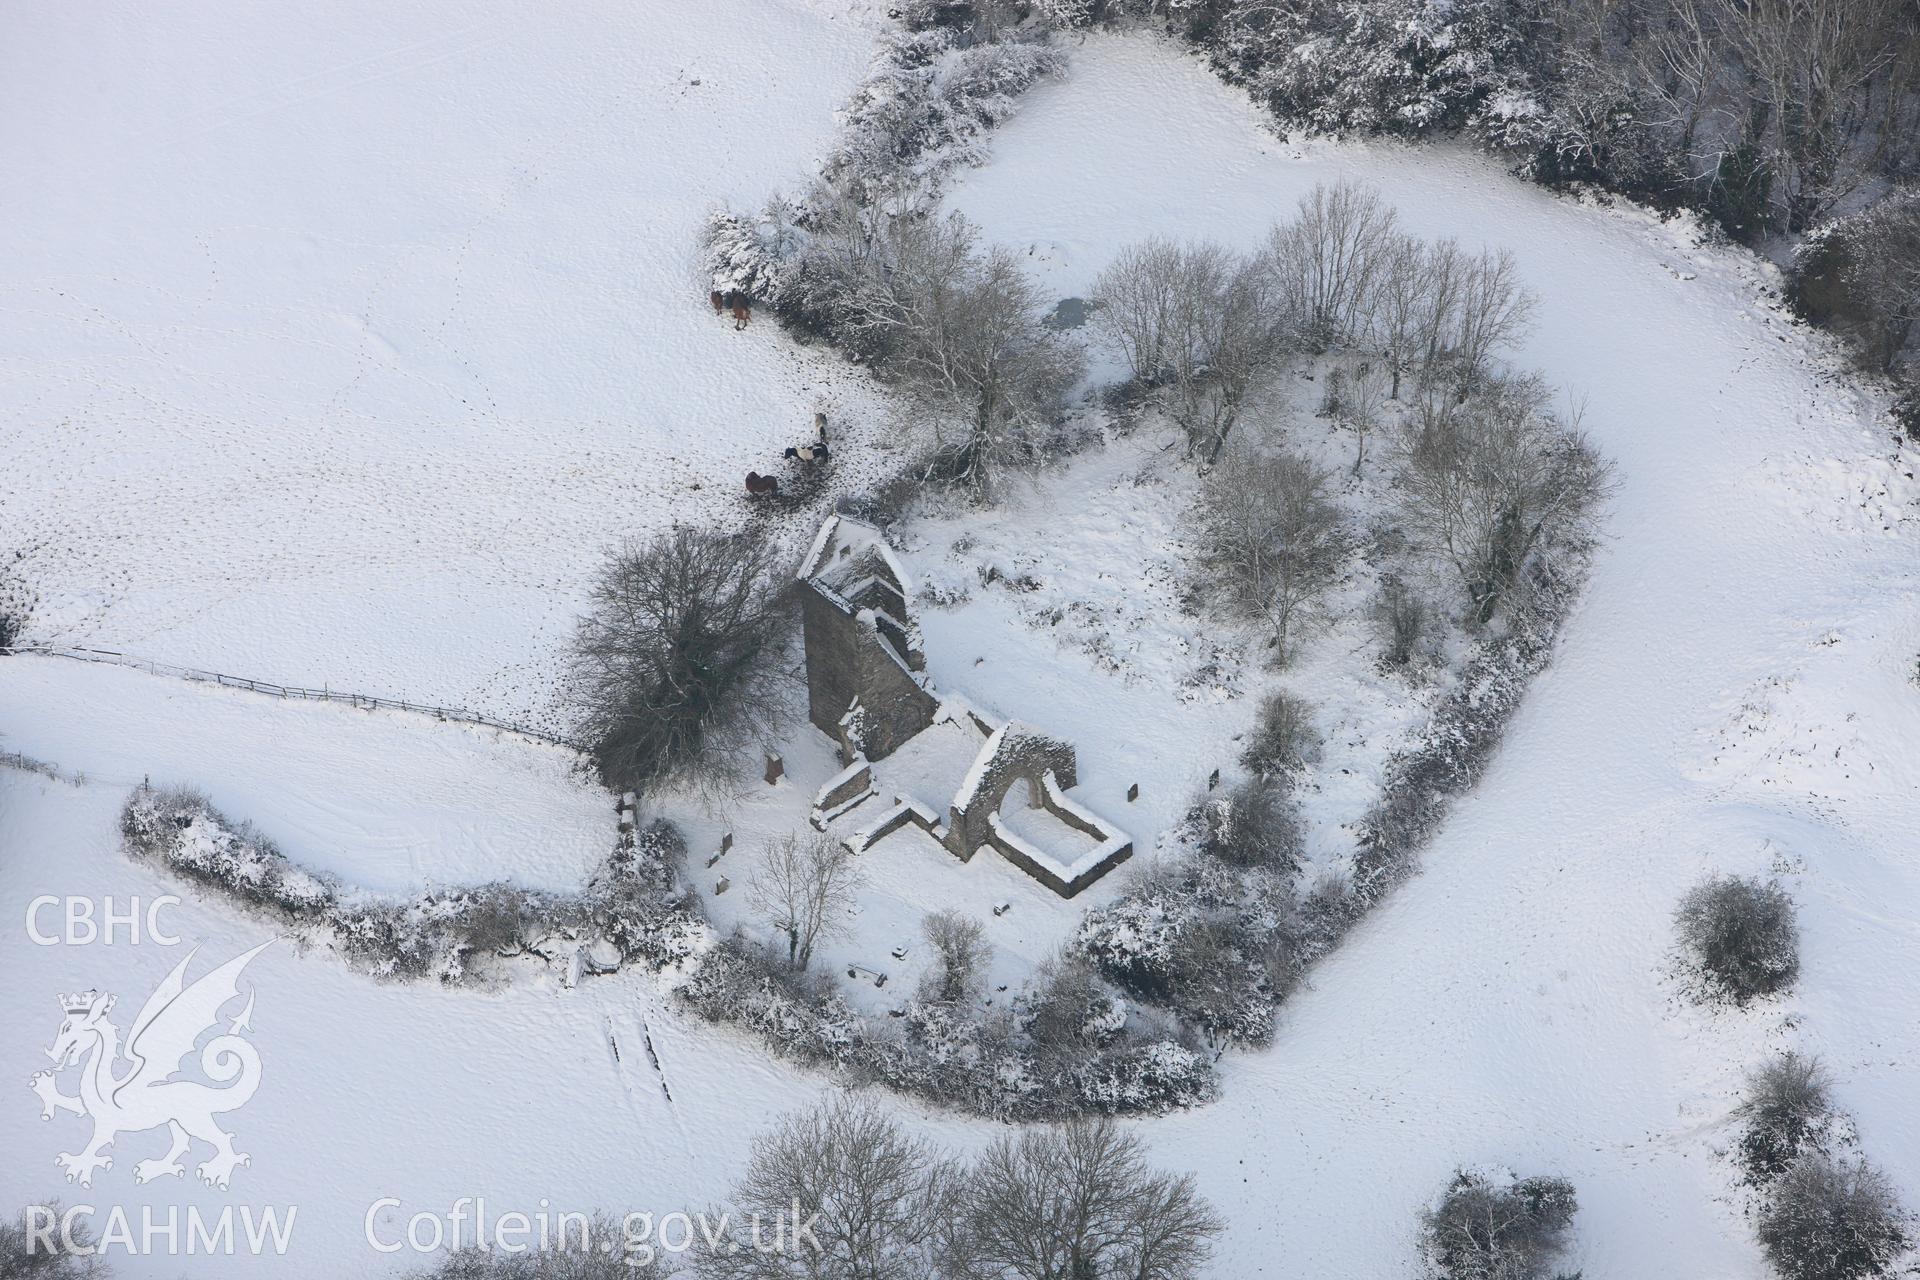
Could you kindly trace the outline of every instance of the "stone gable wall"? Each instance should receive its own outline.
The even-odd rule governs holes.
[[[880,760],[932,724],[937,704],[935,698],[903,665],[875,628],[849,612],[815,583],[803,583],[801,591],[810,721],[844,747],[864,752],[870,760]],[[843,736],[842,720],[857,699],[862,709],[860,742],[848,743]]]

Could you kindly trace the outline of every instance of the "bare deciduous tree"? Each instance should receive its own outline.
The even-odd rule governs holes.
[[[1589,512],[1604,491],[1605,466],[1576,429],[1564,428],[1545,413],[1546,387],[1533,378],[1492,378],[1462,403],[1428,392],[1404,425],[1397,445],[1400,484],[1409,515],[1434,553],[1457,571],[1472,619],[1483,625],[1523,579],[1531,557],[1545,534],[1572,526]]]
[[[1747,141],[1760,147],[1768,159],[1787,231],[1803,231],[1870,172],[1871,151],[1854,145],[1869,126],[1873,100],[1870,89],[1895,60],[1901,47],[1894,37],[1902,0],[1716,0],[1713,25],[1721,48],[1730,47],[1748,78],[1743,115]]]
[[[1457,243],[1450,238],[1443,238],[1426,246],[1423,256],[1423,286],[1417,294],[1417,311],[1414,328],[1422,382],[1427,383],[1450,358],[1453,338],[1457,325],[1467,259]]]
[[[1329,499],[1329,475],[1295,453],[1261,455],[1242,451],[1231,455],[1207,476],[1197,513],[1201,554],[1235,612],[1266,622],[1277,661],[1288,661],[1298,630],[1335,581],[1350,545],[1338,510]]]
[[[1186,433],[1188,454],[1200,453],[1210,462],[1217,458],[1250,395],[1288,350],[1285,313],[1264,259],[1243,257],[1211,242],[1181,245],[1153,239],[1123,252],[1095,284],[1096,334],[1125,360],[1137,383],[1169,387],[1169,412]]]
[[[1183,1280],[1201,1274],[1223,1222],[1197,1191],[1192,1177],[1154,1171],[1143,1161],[1140,1140],[1103,1118],[1001,1137],[978,1158],[969,1176],[957,1252],[968,1261],[966,1274],[988,1280],[1081,1280],[1091,1277],[1127,1277],[1131,1280]]]
[[[956,1163],[924,1139],[911,1136],[891,1114],[871,1102],[841,1095],[814,1110],[789,1116],[755,1142],[747,1171],[735,1189],[729,1224],[712,1245],[695,1254],[695,1274],[706,1280],[925,1280],[936,1271],[957,1206],[962,1174]],[[801,1223],[811,1223],[804,1239],[789,1239],[778,1249],[767,1248],[780,1221],[790,1236],[796,1233],[795,1210]],[[757,1248],[752,1224],[757,1220],[761,1231]]]
[[[921,931],[934,952],[934,964],[926,976],[922,992],[923,998],[937,1003],[958,1004],[972,999],[977,992],[981,978],[980,971],[988,952],[981,921],[949,908],[930,914],[922,920]]]
[[[0,1220],[0,1280],[90,1280],[111,1275],[95,1234],[88,1225],[91,1210],[68,1220],[70,1230],[63,1232],[60,1224],[67,1211],[57,1202],[29,1206],[17,1215],[10,1213]]]
[[[776,602],[777,550],[766,532],[754,529],[732,534],[679,527],[646,541],[629,543],[615,553],[593,586],[591,611],[578,623],[570,660],[570,693],[604,781],[615,790],[640,789],[668,781],[694,781],[729,773],[770,728],[770,658],[788,621]]]
[[[630,1235],[628,1222],[610,1214],[595,1214],[585,1220],[562,1214],[552,1237],[543,1237],[539,1245],[514,1253],[480,1244],[456,1249],[435,1266],[411,1274],[410,1280],[656,1280],[669,1280],[677,1273],[674,1265],[650,1238],[643,1239]]]
[[[787,941],[789,967],[804,969],[810,964],[817,941],[843,934],[859,888],[865,882],[853,853],[841,842],[825,834],[788,835],[770,843],[759,867],[750,876],[748,886],[750,902]]]
[[[1150,388],[1162,378],[1168,362],[1178,296],[1182,284],[1185,250],[1171,241],[1157,237],[1123,248],[1095,280],[1091,298],[1095,305],[1089,322],[1096,338],[1122,358],[1135,384]]]
[[[918,417],[930,424],[943,451],[942,476],[983,491],[994,466],[1031,460],[1082,367],[1080,349],[1041,323],[1042,297],[1013,254],[1001,247],[979,250],[977,228],[956,213],[944,219],[895,218],[888,221],[871,264],[848,272],[850,287],[841,295],[839,329],[856,349],[873,352],[906,393]]]
[[[1295,218],[1275,225],[1270,235],[1265,260],[1290,311],[1296,338],[1312,352],[1351,342],[1360,333],[1394,237],[1396,215],[1374,189],[1344,180],[1331,185],[1319,184],[1301,200]]]
[[[1379,428],[1385,409],[1386,395],[1385,381],[1378,364],[1366,359],[1345,372],[1339,410],[1334,416],[1336,421],[1354,434],[1356,441],[1356,451],[1352,474],[1357,477],[1361,474],[1365,459],[1368,438]]]
[[[1430,285],[1427,245],[1409,234],[1394,234],[1381,246],[1370,312],[1372,337],[1384,355],[1389,381],[1388,399],[1399,400],[1403,371],[1420,351],[1426,294]]]
[[[1464,260],[1460,276],[1459,302],[1450,346],[1459,381],[1459,395],[1463,400],[1486,377],[1494,351],[1514,345],[1527,331],[1537,303],[1519,283],[1517,267],[1510,251],[1502,249],[1486,252]]]
[[[1272,276],[1259,259],[1238,259],[1233,262],[1206,331],[1209,360],[1202,377],[1193,384],[1197,392],[1187,419],[1190,439],[1203,446],[1208,465],[1217,462],[1247,400],[1291,349],[1282,298],[1274,288]]]

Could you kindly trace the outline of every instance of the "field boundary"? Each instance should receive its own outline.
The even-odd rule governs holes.
[[[0,652],[34,655],[126,667],[153,674],[243,690],[284,699],[338,703],[366,710],[384,709],[426,715],[445,722],[469,724],[513,733],[534,741],[584,752],[582,744],[516,721],[498,719],[468,710],[333,689],[282,685],[275,682],[173,664],[120,651],[74,646],[24,645]]]

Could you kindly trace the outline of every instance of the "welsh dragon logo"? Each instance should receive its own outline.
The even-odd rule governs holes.
[[[133,1172],[138,1183],[185,1174],[181,1161],[195,1139],[213,1146],[213,1154],[196,1168],[200,1180],[226,1190],[235,1166],[250,1163],[250,1157],[235,1150],[232,1137],[217,1124],[214,1116],[237,1109],[253,1096],[260,1078],[259,1054],[240,1033],[249,1029],[254,997],[249,989],[245,1008],[197,1054],[201,1071],[221,1087],[174,1077],[185,1067],[203,1033],[217,1028],[221,1009],[239,995],[238,976],[270,939],[186,985],[185,974],[193,953],[181,961],[150,995],[132,1024],[123,1051],[119,1029],[108,1018],[116,997],[92,990],[61,997],[64,1019],[48,1053],[56,1068],[35,1073],[30,1083],[42,1102],[44,1121],[63,1110],[93,1118],[93,1137],[79,1154],[63,1153],[55,1158],[69,1182],[89,1187],[96,1170],[113,1168],[113,1159],[103,1154],[119,1135],[166,1126],[171,1144],[163,1157],[137,1161]],[[78,1065],[79,1095],[70,1097],[58,1091],[57,1076]]]

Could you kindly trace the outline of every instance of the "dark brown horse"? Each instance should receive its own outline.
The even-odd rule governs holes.
[[[736,331],[743,329],[749,324],[751,315],[750,306],[747,296],[742,293],[735,293],[733,297],[731,313]]]
[[[750,470],[746,475],[745,484],[748,495],[754,498],[779,497],[779,484],[777,478],[770,475],[764,476]]]
[[[726,298],[719,290],[712,290],[710,294],[710,303],[716,316],[724,314],[726,307]]]

